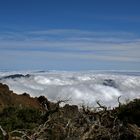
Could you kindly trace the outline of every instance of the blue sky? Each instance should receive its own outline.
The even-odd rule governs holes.
[[[120,70],[133,70],[140,71],[140,0],[1,0],[0,3],[0,70],[35,70],[39,69],[44,70]]]

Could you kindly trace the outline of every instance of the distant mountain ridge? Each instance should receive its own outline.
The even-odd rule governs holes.
[[[7,79],[12,78],[10,79],[20,78],[25,77],[23,78],[28,78],[32,75],[28,74],[25,75],[21,74],[14,74],[12,75],[4,76],[0,78],[0,80]]]

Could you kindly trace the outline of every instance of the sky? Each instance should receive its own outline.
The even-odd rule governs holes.
[[[66,70],[70,71],[93,70],[119,70],[140,71],[140,0],[0,0],[0,70]]]

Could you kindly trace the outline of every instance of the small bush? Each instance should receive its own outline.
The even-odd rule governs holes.
[[[38,125],[42,121],[40,120],[41,118],[41,112],[38,110],[30,108],[10,107],[8,107],[4,109],[0,114],[0,124],[5,130],[10,131],[17,129],[31,129]]]

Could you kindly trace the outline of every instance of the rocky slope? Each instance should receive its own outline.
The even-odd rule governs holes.
[[[34,98],[30,97],[30,95],[26,93],[21,94],[23,95],[18,95],[16,94],[12,91],[11,91],[7,85],[0,83],[0,110],[1,110],[6,107],[11,106],[20,106],[29,107],[33,108],[40,109],[41,107],[40,103],[37,98]]]

